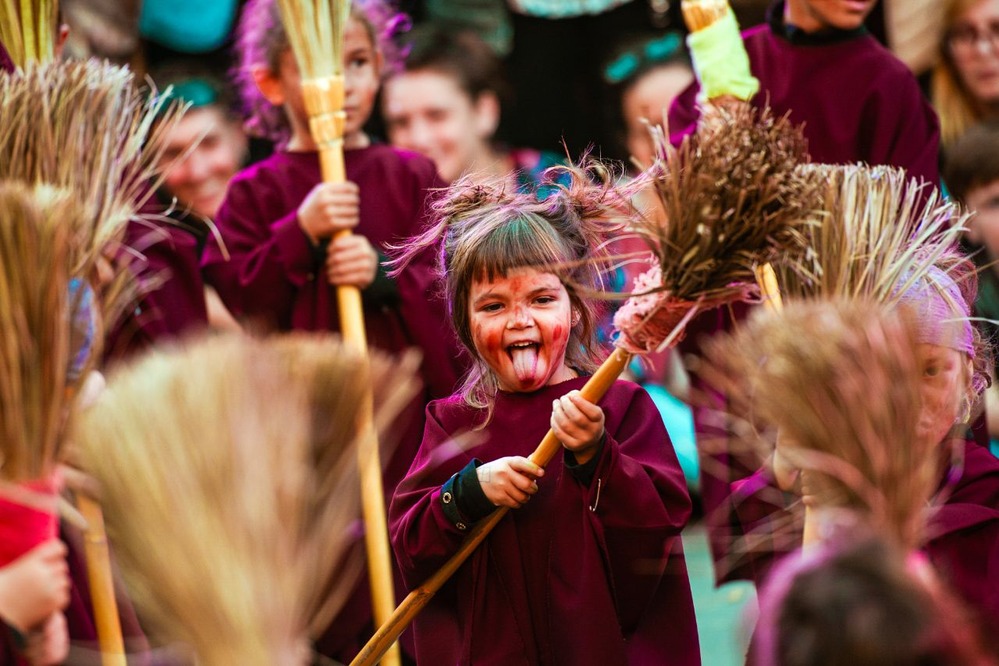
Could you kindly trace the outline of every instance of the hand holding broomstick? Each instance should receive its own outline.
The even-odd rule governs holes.
[[[345,182],[343,143],[346,115],[344,110],[345,84],[343,69],[343,35],[350,11],[350,0],[277,0],[283,21],[302,76],[302,89],[311,134],[318,148],[323,179],[327,184]],[[372,589],[374,622],[381,623],[387,619],[395,603],[391,558],[387,529],[377,437],[373,425],[373,407],[370,397],[357,416],[362,429],[358,448],[369,577]],[[367,347],[360,290],[354,285],[338,285],[336,289],[343,340],[364,352]],[[399,648],[394,648],[385,661],[390,664],[400,664]],[[333,238],[349,235],[350,230],[340,230]]]
[[[753,297],[753,266],[779,252],[795,249],[802,237],[799,226],[807,223],[805,212],[810,209],[812,189],[805,180],[795,176],[794,169],[802,155],[803,139],[784,120],[778,121],[747,108],[730,117],[730,122],[715,125],[685,142],[679,151],[670,150],[661,131],[655,134],[660,147],[660,158],[648,174],[670,220],[665,226],[650,220],[638,221],[636,230],[646,238],[656,258],[650,270],[636,281],[635,294],[614,317],[619,334],[615,350],[581,389],[581,397],[593,403],[600,400],[635,353],[640,354],[677,344],[688,322],[701,310]],[[460,548],[440,570],[409,595],[352,662],[352,666],[372,665],[503,518],[508,510],[501,507],[477,524]],[[550,430],[529,459],[542,468],[563,445]]]

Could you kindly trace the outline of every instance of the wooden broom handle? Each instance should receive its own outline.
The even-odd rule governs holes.
[[[374,621],[378,626],[388,621],[395,605],[394,581],[382,481],[382,472],[377,435],[373,423],[373,401],[370,381],[358,411],[358,458],[368,571],[371,588]],[[310,118],[310,131],[318,148],[323,183],[340,183],[346,180],[343,146],[343,137],[346,115],[344,111],[344,79],[342,75],[323,79],[306,80],[302,83],[304,103]],[[341,334],[344,341],[367,355],[367,346],[360,288],[340,284],[336,288]],[[400,666],[402,656],[395,644],[388,649],[383,663],[387,666]],[[333,238],[351,235],[351,230],[341,230]]]
[[[114,586],[107,539],[101,507],[96,501],[82,493],[77,493],[76,498],[77,507],[87,522],[87,527],[84,537],[84,550],[90,586],[90,591],[101,654],[102,666],[127,666]]]
[[[383,623],[349,666],[373,666],[415,617],[429,602],[436,593],[468,558],[509,511],[508,507],[500,507],[476,524],[456,553],[434,574],[421,585],[410,593],[395,610],[387,622]],[[632,355],[617,347],[580,390],[581,396],[591,402],[598,402],[604,395],[630,361]],[[549,430],[529,459],[544,468],[562,446],[553,431]]]

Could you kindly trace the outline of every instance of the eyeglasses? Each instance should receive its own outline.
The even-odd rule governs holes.
[[[971,55],[983,40],[989,48],[995,49],[999,47],[999,21],[990,22],[982,31],[972,25],[955,26],[948,35],[948,43],[957,55]]]

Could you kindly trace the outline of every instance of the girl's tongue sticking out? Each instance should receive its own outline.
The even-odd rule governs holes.
[[[517,377],[522,383],[532,383],[537,374],[539,355],[539,345],[532,343],[526,344],[519,344],[511,346],[509,351],[513,363],[513,367]]]

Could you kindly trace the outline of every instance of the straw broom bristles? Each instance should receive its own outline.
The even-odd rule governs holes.
[[[73,249],[70,231],[83,215],[73,198],[67,193],[44,187],[34,188],[18,183],[0,183],[0,477],[7,481],[25,481],[46,477],[53,472],[63,444],[64,424],[69,404],[67,392],[80,378],[68,376],[76,351],[71,326],[82,306],[82,289],[77,289],[75,298],[70,292]]]
[[[303,79],[324,78],[342,74],[343,31],[350,14],[350,0],[277,0],[283,23]]]
[[[0,39],[15,65],[24,68],[31,62],[49,62],[55,58],[55,40],[58,27],[58,0],[0,0]]]
[[[661,128],[653,128],[658,157],[651,171],[654,188],[667,217],[664,225],[651,218],[637,223],[636,230],[646,238],[661,268],[662,287],[672,299],[690,301],[697,297],[710,302],[739,298],[755,279],[754,268],[779,256],[798,257],[805,249],[807,228],[814,223],[813,212],[818,203],[819,185],[795,169],[808,159],[803,134],[784,117],[775,119],[768,108],[761,111],[742,103],[731,108],[717,108],[717,122],[701,124],[694,135],[685,139],[679,150],[672,149]]]
[[[785,298],[842,298],[864,297],[887,303],[921,278],[942,255],[956,246],[963,232],[968,215],[955,204],[940,199],[935,188],[907,178],[904,170],[885,166],[862,166],[805,165],[800,172],[824,188],[821,223],[805,229],[809,250],[804,261],[774,263]]]
[[[706,343],[706,362],[698,373],[726,396],[734,413],[751,416],[756,424],[775,429],[790,444],[781,446],[781,453],[808,475],[809,490],[820,507],[848,507],[865,513],[874,525],[909,550],[921,545],[927,505],[938,483],[936,443],[916,436],[920,410],[920,366],[917,354],[917,321],[906,311],[891,311],[884,304],[861,299],[790,303],[779,313],[759,311],[737,334],[717,336]],[[772,447],[772,443],[758,440],[744,443]],[[756,438],[744,430],[739,436],[745,440]]]
[[[368,360],[337,344],[302,339],[272,343],[238,336],[203,340],[172,351],[158,351],[111,378],[105,396],[89,411],[80,416],[76,434],[87,469],[99,481],[111,538],[134,599],[161,637],[189,645],[202,665],[307,664],[307,628],[316,622],[319,592],[330,595],[325,614],[333,613],[354,584],[354,579],[335,578],[335,568],[348,560],[349,526],[356,518],[359,495],[351,437],[356,433],[355,412],[364,391]],[[400,376],[399,368],[376,358],[371,371],[377,385],[407,392],[413,375]]]
[[[727,0],[682,0],[681,9],[685,23],[692,32],[698,31],[708,27],[724,16],[727,12],[731,11]]]
[[[85,214],[72,229],[75,256],[73,276],[88,279],[94,262],[109,243],[119,239],[128,220],[155,189],[157,164],[163,147],[161,138],[179,119],[183,110],[178,104],[165,109],[163,97],[145,96],[135,85],[133,75],[127,70],[95,59],[82,62],[58,62],[30,65],[23,71],[0,77],[0,179],[49,184],[70,190],[79,200]]]

